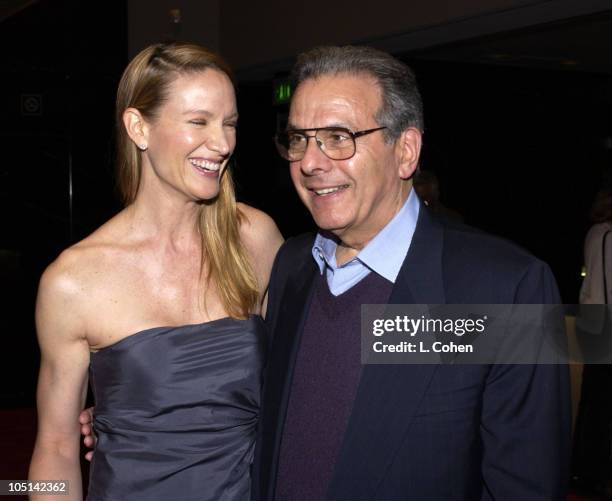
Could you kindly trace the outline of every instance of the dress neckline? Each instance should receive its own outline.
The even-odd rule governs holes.
[[[134,332],[118,340],[95,351],[90,351],[90,357],[105,351],[108,351],[139,338],[144,335],[156,331],[164,332],[165,331],[169,332],[181,329],[190,329],[203,327],[228,322],[248,322],[257,319],[263,320],[260,314],[251,314],[245,319],[237,319],[233,317],[227,316],[199,323],[178,325],[174,326],[163,326],[153,327]]]

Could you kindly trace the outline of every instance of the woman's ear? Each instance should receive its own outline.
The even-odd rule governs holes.
[[[123,122],[126,130],[129,136],[139,149],[143,151],[148,148],[148,126],[140,112],[140,111],[135,108],[127,108],[123,113]]]

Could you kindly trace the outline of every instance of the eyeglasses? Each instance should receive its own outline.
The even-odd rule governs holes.
[[[352,158],[356,151],[356,138],[367,135],[380,130],[386,129],[388,127],[381,127],[354,132],[342,127],[321,127],[323,128],[294,129],[279,133],[275,136],[275,142],[279,153],[282,157],[290,162],[293,162],[302,160],[307,149],[309,139],[314,138],[317,145],[322,152],[329,158],[335,160],[344,160]],[[308,132],[315,132],[311,135],[306,134]]]

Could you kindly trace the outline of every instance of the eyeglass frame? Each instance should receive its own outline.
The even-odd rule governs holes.
[[[356,139],[380,130],[387,129],[387,126],[383,126],[354,132],[347,128],[338,126],[326,126],[328,127],[323,127],[300,129],[290,129],[281,133],[277,133],[274,138],[278,153],[283,158],[289,162],[294,162],[301,161],[304,157],[308,148],[308,142],[311,138],[315,138],[315,142],[319,150],[329,159],[341,161],[350,159],[356,154],[357,146]],[[353,152],[349,157],[339,159],[330,157],[321,146],[323,145],[316,140],[317,132],[321,130],[333,131],[336,130],[347,133],[351,137],[354,147]],[[304,149],[303,156],[299,159],[291,160],[282,154],[280,148],[282,148],[288,152],[288,149],[281,145],[278,139],[280,134],[313,132],[314,131],[313,135],[302,134],[306,139],[306,148]]]

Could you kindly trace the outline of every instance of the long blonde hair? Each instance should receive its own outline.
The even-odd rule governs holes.
[[[118,189],[126,206],[135,200],[140,184],[142,164],[141,154],[123,126],[123,112],[129,107],[135,108],[148,120],[154,120],[161,106],[166,99],[169,86],[180,75],[201,72],[208,69],[220,71],[233,80],[231,71],[220,56],[197,45],[184,43],[153,44],[139,53],[127,66],[119,83],[116,104],[117,154],[117,177]],[[239,225],[244,216],[236,206],[234,187],[229,164],[220,180],[219,195],[213,200],[203,202],[200,207],[199,224],[202,241],[201,272],[207,283],[214,283],[226,312],[234,318],[245,318],[255,310],[259,297],[257,281],[245,250],[240,240]]]

